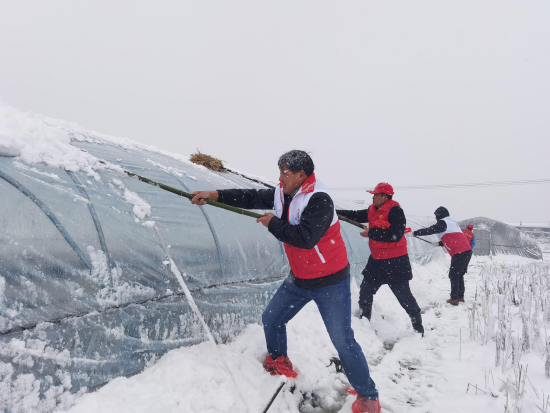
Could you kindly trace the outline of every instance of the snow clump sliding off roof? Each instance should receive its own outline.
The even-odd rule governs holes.
[[[81,170],[98,180],[100,178],[93,170],[102,167],[98,159],[91,155],[71,145],[71,135],[80,128],[75,124],[50,118],[29,112],[22,112],[0,100],[0,155],[7,156],[17,156],[26,163],[33,164],[44,162],[48,165],[76,172]]]

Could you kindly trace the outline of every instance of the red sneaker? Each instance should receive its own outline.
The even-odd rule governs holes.
[[[293,378],[297,377],[298,373],[293,370],[293,366],[288,357],[281,356],[274,360],[267,354],[265,361],[263,365],[265,370],[272,375],[284,375],[287,377]]]
[[[376,400],[372,400],[364,397],[358,396],[358,393],[354,390],[347,388],[346,390],[349,394],[353,395],[357,395],[357,399],[352,405],[352,413],[381,413],[381,406],[378,399]]]
[[[373,400],[359,396],[358,396],[356,401],[352,404],[352,413],[381,413],[381,406],[378,399],[377,400]]]

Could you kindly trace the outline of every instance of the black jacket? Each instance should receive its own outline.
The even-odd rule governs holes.
[[[447,227],[446,221],[442,220],[438,220],[435,224],[429,227],[420,229],[414,231],[414,235],[417,236],[423,236],[437,234],[446,231]],[[439,246],[443,246],[443,242],[439,241]]]
[[[273,217],[270,221],[268,229],[279,241],[298,248],[311,249],[315,247],[328,230],[332,221],[334,212],[334,203],[328,194],[320,192],[312,195],[307,206],[302,212],[299,225],[291,225],[288,221],[288,210],[292,196],[284,194],[284,203],[282,217]],[[245,209],[274,209],[274,201],[275,189],[264,189],[260,190],[248,189],[230,189],[228,190],[218,190],[219,195],[218,202]],[[328,276],[310,280],[295,279],[295,283],[302,288],[316,288],[331,285],[344,280],[349,276],[349,266],[334,274]]]
[[[446,231],[447,227],[446,221],[442,220],[438,220],[435,224],[429,227],[420,229],[414,231],[415,236],[424,236],[436,234]]]
[[[291,225],[288,221],[288,210],[291,199],[289,195],[284,194],[284,206],[282,218],[273,217],[270,221],[268,230],[280,241],[298,248],[307,249],[314,248],[328,230],[332,221],[334,208],[333,201],[327,193],[315,193],[310,199],[308,204],[302,213],[299,225]],[[256,190],[248,189],[232,189],[228,190],[219,190],[219,202],[240,208],[251,209],[274,209],[274,195],[275,189]]]

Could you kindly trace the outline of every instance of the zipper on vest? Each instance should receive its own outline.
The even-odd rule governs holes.
[[[287,212],[287,222],[292,225],[290,221],[290,208],[292,203],[296,196],[300,194],[302,192],[299,192],[295,194],[294,197],[292,197],[289,203],[288,209]],[[284,197],[283,199],[283,210],[284,208]]]
[[[326,263],[326,262],[317,245],[314,246],[316,247],[314,247],[320,259],[323,264]]]

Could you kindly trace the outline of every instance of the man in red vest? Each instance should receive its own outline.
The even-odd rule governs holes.
[[[381,409],[375,384],[370,375],[367,362],[361,348],[355,339],[351,324],[350,267],[347,257],[347,251],[340,232],[340,225],[333,202],[326,187],[315,177],[312,158],[305,151],[293,150],[279,157],[280,183],[276,188],[259,190],[240,189],[192,192],[195,196],[190,202],[204,206],[206,198],[241,208],[254,209],[275,209],[275,214],[267,213],[256,221],[265,226],[271,234],[283,243],[290,266],[290,274],[281,285],[264,311],[262,318],[268,353],[263,367],[273,375],[298,376],[287,355],[287,344],[286,325],[308,302],[315,301],[332,342],[338,353],[347,378],[355,390],[348,389],[350,393],[358,396],[352,407],[353,413],[380,413]]]
[[[470,245],[472,248],[473,249],[475,245],[475,236],[473,232],[474,227],[472,224],[468,224],[466,229],[463,229],[462,231],[470,243]]]
[[[450,218],[449,212],[446,208],[441,206],[434,213],[437,223],[429,227],[417,230],[412,233],[413,236],[421,236],[437,234],[441,241],[435,245],[443,246],[452,257],[449,272],[451,287],[450,299],[446,302],[455,306],[464,301],[464,295],[465,291],[464,278],[470,260],[472,255],[472,248],[469,241],[464,234],[456,222]]]
[[[474,227],[472,224],[468,224],[466,229],[461,230],[470,243],[470,245],[472,249],[472,255],[473,253],[473,249],[475,245],[475,236],[473,232]],[[468,271],[468,266],[467,264],[465,273],[469,272]]]
[[[413,329],[419,333],[424,334],[420,309],[410,289],[409,282],[413,276],[407,249],[407,242],[405,237],[406,221],[404,212],[398,203],[392,199],[394,194],[393,187],[387,183],[379,183],[373,191],[366,191],[373,194],[373,203],[367,210],[337,210],[338,214],[362,223],[368,222],[369,228],[359,234],[369,238],[369,247],[371,251],[371,255],[363,272],[364,278],[360,288],[359,304],[362,315],[370,320],[372,312],[373,297],[383,284],[387,284],[411,319]]]

